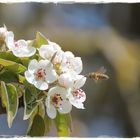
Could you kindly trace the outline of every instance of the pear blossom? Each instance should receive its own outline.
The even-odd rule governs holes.
[[[32,84],[37,88],[41,90],[47,90],[50,83],[52,83],[56,81],[57,79],[57,75],[54,69],[53,70],[53,66],[52,63],[48,60],[40,60],[39,62],[35,59],[33,60],[31,60],[28,66],[28,70],[26,71],[25,72],[25,77],[28,82]]]
[[[64,52],[64,53],[61,65],[63,72],[67,72],[68,71],[73,73],[80,74],[83,68],[83,66],[82,61],[80,57],[75,57],[73,53],[69,51],[68,51]]]
[[[23,40],[23,39],[16,41],[14,41],[14,35],[12,31],[8,31],[10,32],[7,32],[5,40],[6,44],[10,51],[12,51],[15,56],[18,57],[28,57],[32,56],[36,53],[36,49],[28,44],[28,41]]]
[[[62,52],[61,47],[57,44],[53,42],[50,41],[49,40],[47,45],[41,45],[41,47],[39,49],[39,53],[42,58],[46,59],[51,60],[54,54],[55,54],[55,56],[53,60],[52,61],[54,64],[59,63],[60,63],[60,62],[62,59],[63,50]]]
[[[68,113],[72,110],[72,106],[70,102],[68,101],[66,96],[68,93],[67,89],[66,89],[62,87],[57,86],[52,88],[48,91],[48,94],[46,100],[46,111],[48,115],[51,119],[54,119],[56,117],[57,113],[57,111],[62,114],[64,114]]]
[[[77,108],[81,109],[85,109],[84,108],[83,102],[86,100],[86,96],[85,92],[80,88],[85,84],[86,80],[86,76],[85,78],[83,75],[77,75],[77,77],[75,78],[77,78],[74,83],[72,88],[69,89],[69,93],[68,96],[67,96],[71,104]]]

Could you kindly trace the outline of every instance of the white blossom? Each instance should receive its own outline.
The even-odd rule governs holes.
[[[28,82],[32,84],[37,88],[41,90],[47,90],[48,88],[48,84],[55,82],[57,79],[57,75],[54,69],[53,70],[53,66],[51,62],[47,60],[40,60],[38,63],[38,61],[34,59],[35,60],[31,60],[28,66],[28,70],[25,73],[25,77]]]
[[[51,119],[54,119],[55,118],[57,114],[57,109],[59,113],[64,114],[68,113],[72,110],[72,106],[70,102],[68,101],[66,95],[67,97],[68,91],[66,89],[58,86],[51,88],[48,92],[48,94],[46,100],[46,111],[48,115]]]
[[[51,60],[55,53],[55,56],[53,60],[52,59],[53,64],[54,62],[55,64],[60,62],[62,58],[62,55],[63,51],[62,51],[60,46],[57,44],[53,42],[50,41],[49,40],[47,45],[41,45],[41,47],[39,49],[39,53],[42,58],[46,59]]]
[[[61,64],[62,70],[63,72],[67,72],[68,71],[73,73],[80,74],[83,68],[83,66],[82,61],[80,57],[75,57],[73,53],[68,51],[66,51],[63,56],[62,63]]]
[[[15,56],[20,57],[28,57],[32,56],[36,53],[36,49],[34,47],[30,46],[29,47],[28,41],[23,40],[23,39],[16,41],[14,39],[14,35],[12,31],[8,31],[10,32],[7,32],[5,40],[6,44],[10,51],[12,51]]]
[[[77,77],[75,78],[77,78],[74,83],[72,88],[69,89],[69,91],[68,98],[71,104],[77,108],[82,109],[84,109],[84,104],[82,103],[86,100],[86,96],[85,92],[80,88],[85,84],[86,80],[86,77],[85,77],[81,75],[77,75]]]

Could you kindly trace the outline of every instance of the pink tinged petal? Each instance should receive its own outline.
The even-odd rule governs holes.
[[[60,106],[59,105],[58,111],[63,114],[65,114],[71,112],[72,108],[72,106],[70,102],[66,100],[62,101],[62,102]]]
[[[17,43],[19,47],[19,49],[22,48],[23,51],[24,51],[23,53],[25,53],[25,55],[28,55],[29,56],[29,55],[33,55],[36,52],[36,49],[34,47],[28,45],[28,41],[25,41],[25,40],[18,40]],[[23,55],[24,55],[24,54]]]
[[[34,60],[31,60],[28,66],[28,68],[29,72],[34,73],[38,67],[38,61],[36,59],[32,59]]]
[[[24,47],[28,46],[26,41],[21,39],[22,40],[18,40],[17,43],[19,47]]]
[[[77,75],[76,81],[75,81],[74,85],[74,89],[78,89],[82,87],[82,85],[83,87],[86,81],[86,77],[85,77],[82,75]]]
[[[78,90],[73,91],[73,95],[74,99],[75,100],[79,102],[84,102],[86,100],[86,96],[85,92],[81,89],[76,89]]]
[[[35,87],[41,90],[47,90],[48,88],[48,84],[46,82],[42,81],[34,81],[34,83],[33,83]]]
[[[54,119],[56,116],[57,112],[54,106],[52,105],[48,106],[50,107],[46,107],[46,111],[48,116],[52,119]]]
[[[61,74],[58,79],[59,84],[64,87],[69,88],[67,87],[72,87],[73,83],[73,79],[72,79],[70,74],[66,73],[62,74]]]
[[[15,47],[14,40],[14,36],[13,32],[9,31],[11,32],[7,32],[5,40],[7,47],[11,50],[13,50],[11,49]]]
[[[33,83],[35,79],[34,80],[34,75],[28,71],[25,71],[25,77],[28,82],[32,84],[33,84]]]
[[[18,57],[29,57],[34,55],[36,51],[37,50],[33,47],[27,45],[29,44],[24,40],[17,40],[19,41],[15,42],[16,43],[14,48],[13,49],[13,54]]]
[[[69,98],[70,103],[74,106],[79,109],[85,109],[84,104],[81,102],[79,102],[73,98]]]

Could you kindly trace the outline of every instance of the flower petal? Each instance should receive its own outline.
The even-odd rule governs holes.
[[[34,60],[31,60],[28,66],[28,70],[32,73],[34,73],[38,67],[38,61],[36,59],[32,59]]]
[[[26,41],[22,39],[20,40],[18,40],[17,43],[20,47],[24,47],[28,46]]]
[[[48,116],[52,119],[54,119],[55,118],[57,113],[55,107],[52,105],[48,106],[50,107],[46,107],[46,111]]]
[[[56,50],[55,51],[52,45],[42,45],[39,49],[39,53],[42,58],[47,59],[51,59],[51,58],[55,52]]]
[[[42,81],[34,81],[34,83],[32,83],[36,86],[35,87],[41,90],[47,90],[48,88],[48,84],[46,82]]]
[[[70,103],[74,106],[79,109],[85,109],[84,104],[81,102],[79,102],[73,98],[69,98]]]
[[[59,112],[63,114],[69,113],[72,109],[72,106],[70,102],[66,100],[62,101],[62,103],[60,107],[58,109]]]
[[[28,46],[28,54],[27,52],[26,56],[24,54],[24,57],[31,57],[32,56],[36,53],[36,49],[34,47]]]
[[[74,58],[74,54],[72,52],[68,51],[67,51],[63,54],[68,58],[66,59]]]
[[[57,51],[60,51],[61,49],[61,48],[57,43],[53,42],[52,42],[48,40],[48,42],[52,47],[53,45],[53,49]]]
[[[64,73],[60,75],[58,79],[59,84],[64,87],[66,88],[71,87],[72,87],[74,81],[73,80],[71,77],[72,76],[68,73]]]
[[[13,51],[13,54],[18,57],[29,57],[35,54],[36,50],[34,47],[28,46],[28,43],[24,40],[19,40],[16,42],[17,46],[18,47],[15,46],[12,51]]]
[[[69,100],[70,103],[74,106],[79,109],[85,109],[84,106],[83,102],[82,102],[74,97],[73,94],[69,93],[71,94],[67,94],[69,95],[67,96]]]
[[[72,105],[79,109],[85,109],[84,104],[81,102],[73,102]]]
[[[58,76],[56,72],[54,72],[56,71],[48,67],[46,69],[46,80],[48,83],[52,83],[56,81]]]
[[[35,79],[34,80],[34,75],[28,71],[25,71],[25,77],[28,82],[32,84],[33,84],[33,83]]]
[[[77,94],[75,96],[73,95],[76,101],[80,102],[84,102],[86,100],[86,96],[85,92],[81,89],[77,89],[76,92],[77,90]],[[73,92],[74,92],[74,91],[73,90]]]
[[[46,107],[48,107],[49,109],[50,105],[50,100],[51,100],[50,96],[47,96],[45,103]]]
[[[78,89],[82,87],[85,83],[86,81],[86,77],[85,77],[82,75],[77,75],[76,78],[76,80],[74,84],[74,89]]]
[[[52,67],[52,65],[49,60],[45,59],[47,60],[40,60],[39,63],[39,67],[44,68],[46,68],[49,67],[47,66]]]
[[[67,94],[68,94],[68,91],[64,88],[62,87],[56,86],[52,88],[48,91],[48,96],[52,96],[57,93],[59,93],[63,99],[65,99]]]
[[[5,40],[7,46],[10,50],[15,47],[14,40],[14,35],[12,31],[8,32],[7,32]]]

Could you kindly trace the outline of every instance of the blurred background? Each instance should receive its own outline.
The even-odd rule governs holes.
[[[32,3],[26,3],[22,4],[0,4],[0,24],[2,27],[4,23],[7,26],[8,30],[12,30],[15,34],[16,39],[34,39],[35,37],[36,31],[39,31],[52,41],[58,43],[63,49],[72,51],[76,56],[80,56],[82,57],[84,69],[82,74],[85,74],[89,72],[98,70],[101,66],[105,67],[110,78],[109,80],[96,83],[92,80],[88,79],[83,89],[84,89],[87,95],[87,99],[85,103],[86,110],[80,110],[73,108],[72,114],[73,122],[73,131],[71,136],[78,137],[133,137],[140,136],[140,4],[72,4],[56,4],[48,3],[50,4]],[[11,129],[8,128],[5,115],[0,115],[0,135],[17,135],[21,136],[25,135],[28,123],[28,121],[22,121],[23,109],[20,109]],[[50,136],[55,136],[55,130],[53,127]]]

